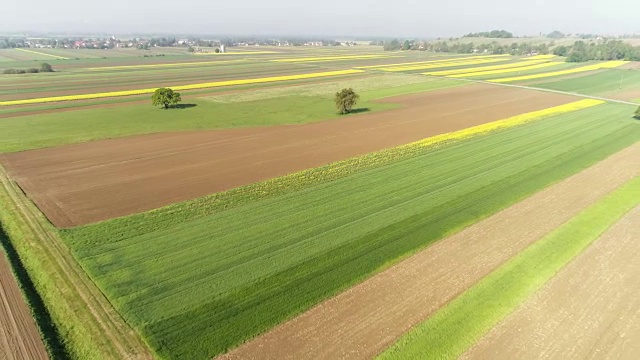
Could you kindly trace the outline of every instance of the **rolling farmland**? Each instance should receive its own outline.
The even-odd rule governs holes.
[[[71,358],[343,358],[485,357],[500,351],[506,357],[560,357],[588,353],[601,336],[613,340],[604,348],[608,354],[630,354],[635,348],[614,336],[626,328],[631,337],[640,325],[632,315],[606,331],[605,324],[624,308],[616,293],[632,302],[632,292],[620,285],[632,279],[634,266],[618,266],[619,278],[614,279],[599,262],[603,253],[617,263],[636,263],[638,251],[632,239],[638,203],[640,122],[633,118],[635,106],[610,100],[638,100],[640,71],[624,61],[569,63],[557,56],[462,55],[412,51],[384,52],[377,46],[316,48],[237,48],[226,53],[198,52],[199,57],[178,48],[157,48],[147,53],[126,49],[86,51],[71,49],[0,49],[0,68],[27,68],[44,59],[54,65],[55,73],[0,75],[0,224],[8,239],[2,245],[18,257],[46,316],[37,318],[38,333],[26,332],[24,344],[43,342],[49,355],[62,353]],[[149,97],[161,85],[182,93],[182,104],[167,110],[151,107]],[[361,97],[351,114],[337,115],[333,94],[351,86]],[[589,333],[574,324],[605,303],[612,307],[593,319]],[[586,279],[575,300],[569,298],[564,285],[575,286],[575,278]],[[512,335],[527,319],[536,319],[521,335]],[[15,300],[16,310],[39,306]],[[544,344],[559,344],[555,352],[544,352]],[[562,319],[562,326],[549,326],[550,317]],[[3,270],[0,285],[13,275]],[[502,84],[529,84],[527,90]],[[538,347],[525,345],[534,336]],[[559,339],[565,328],[570,337]]]

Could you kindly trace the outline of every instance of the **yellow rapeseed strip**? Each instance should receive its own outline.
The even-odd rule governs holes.
[[[532,61],[522,62],[494,65],[484,66],[464,69],[446,70],[443,71],[427,72],[421,74],[426,75],[430,75],[443,76],[459,74],[464,74],[473,72],[477,72],[493,70],[523,67],[529,66],[535,64],[547,62],[547,60],[537,60]]]
[[[533,70],[553,66],[557,66],[564,63],[556,62],[548,62],[540,64],[511,68],[499,70],[493,70],[474,72],[469,73],[458,74],[447,76],[453,78],[462,78],[467,77],[482,76],[496,74],[516,72]]]
[[[437,68],[454,67],[492,63],[508,61],[508,59],[502,58],[495,59],[482,59],[463,61],[442,62],[440,63],[420,65],[406,66],[390,67],[378,69],[384,71],[395,72],[417,70],[432,69]]]
[[[247,61],[243,59],[237,59],[235,60],[204,61],[194,62],[172,63],[154,64],[132,65],[112,66],[98,67],[87,68],[85,69],[95,71],[108,70],[134,69],[144,68],[167,67],[197,66],[202,65],[218,64],[240,62]]]
[[[375,65],[367,66],[363,66],[353,67],[356,69],[371,69],[391,67],[402,66],[418,65],[423,64],[432,64],[446,62],[463,61],[475,59],[487,59],[505,57],[510,55],[506,54],[504,55],[490,55],[474,56],[451,58],[433,60],[414,62],[410,62],[389,64]]]
[[[17,48],[15,49],[21,51],[25,52],[34,53],[35,54],[47,56],[60,59],[68,59],[68,58],[55,55],[48,54],[40,52],[29,50],[21,48]]]
[[[489,80],[488,81],[500,83],[516,81],[543,78],[564,75],[583,72],[603,69],[614,68],[623,65],[628,62],[624,61],[609,61],[607,62],[599,63],[581,67],[570,69],[552,72],[536,74],[505,78]]]
[[[296,58],[282,59],[275,59],[270,61],[279,62],[295,62],[293,63],[302,62],[310,62],[333,61],[340,60],[363,59],[369,59],[393,57],[389,55],[385,55],[376,54],[372,55],[359,55],[339,56],[317,57]]]
[[[363,70],[341,70],[339,71],[334,71],[294,75],[258,78],[233,80],[203,83],[177,86],[173,86],[170,88],[176,91],[183,90],[190,90],[229,86],[274,82],[315,78],[363,73]],[[4,101],[0,102],[0,106],[18,105],[29,104],[67,101],[93,99],[137,95],[152,94],[157,88],[142,89],[99,93],[74,95],[29,99]]]
[[[404,150],[425,148],[436,144],[465,139],[491,132],[521,125],[533,121],[548,117],[562,114],[584,109],[605,103],[604,101],[592,99],[585,99],[545,109],[522,114],[505,119],[492,122],[472,127],[457,131],[434,136],[416,142],[401,146],[395,149],[404,149]]]

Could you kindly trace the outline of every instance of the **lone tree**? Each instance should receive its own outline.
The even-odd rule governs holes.
[[[634,118],[635,116],[635,118],[640,120],[640,107],[636,110],[635,114]]]
[[[181,101],[181,97],[179,93],[175,92],[169,88],[159,88],[155,90],[155,91],[152,97],[152,104],[155,106],[164,106],[164,109],[168,109],[171,106],[175,105]]]
[[[352,88],[345,88],[335,94],[335,101],[336,107],[340,115],[341,114],[347,114],[351,111],[353,107],[357,102],[359,98],[359,95],[355,93]]]
[[[40,72],[52,72],[54,71],[51,65],[47,63],[42,63],[40,70]]]

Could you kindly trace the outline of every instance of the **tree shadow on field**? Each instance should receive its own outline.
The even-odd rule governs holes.
[[[197,106],[197,104],[177,104],[170,108],[177,109],[187,109],[192,108]]]
[[[355,108],[357,109],[353,109],[348,113],[352,114],[355,114],[368,112],[371,111],[369,108]]]

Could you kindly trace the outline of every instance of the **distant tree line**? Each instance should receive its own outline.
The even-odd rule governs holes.
[[[453,43],[445,41],[429,41],[407,40],[401,41],[397,39],[389,41],[382,42],[384,50],[390,51],[405,50],[412,50],[453,53],[468,54],[474,53],[497,54],[525,55],[536,54],[550,54],[550,48],[555,45],[555,42],[535,44],[528,42],[505,44],[501,44],[496,41],[489,43],[476,44],[472,42],[464,43]]]
[[[567,57],[567,62],[582,62],[594,60],[599,60],[603,61],[610,60],[617,60],[640,61],[640,46],[633,46],[620,40],[604,40],[597,42],[591,42],[588,44],[583,41],[577,41],[571,46],[558,46],[553,49],[553,54]]]
[[[512,38],[514,37],[512,33],[505,30],[494,30],[492,31],[486,32],[470,33],[463,36],[464,37],[472,37],[493,38]]]
[[[51,65],[47,63],[43,63],[40,68],[17,69],[5,69],[2,74],[21,74],[29,73],[50,72],[54,72],[54,71]]]

